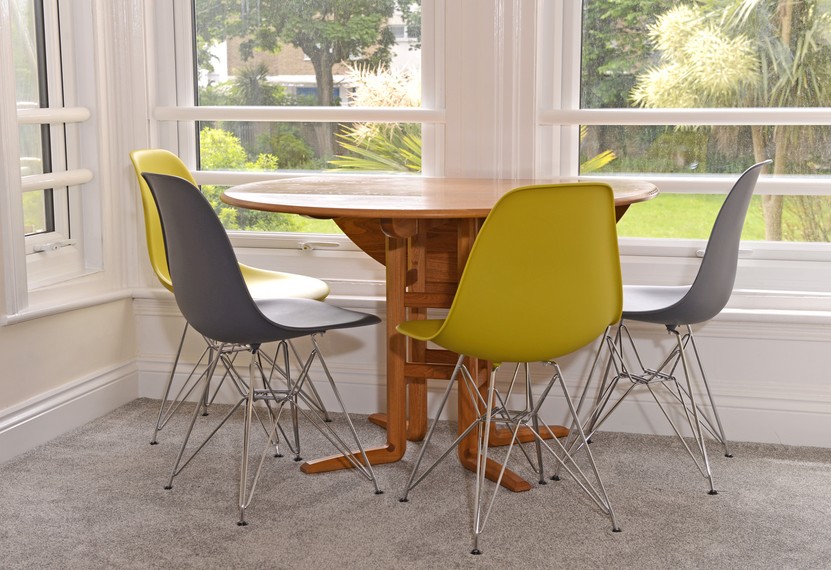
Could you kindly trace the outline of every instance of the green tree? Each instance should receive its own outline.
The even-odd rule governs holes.
[[[198,17],[204,20],[197,31],[203,51],[216,42],[233,37],[246,38],[241,44],[242,58],[250,58],[256,49],[276,52],[282,44],[290,44],[300,48],[309,59],[315,71],[318,106],[330,106],[334,104],[334,67],[341,62],[362,61],[375,65],[389,62],[395,39],[386,22],[393,15],[397,0],[259,0],[255,6],[245,2],[240,10],[239,0],[199,0]],[[318,149],[323,157],[333,157],[335,144],[332,125],[320,122],[316,127]],[[207,60],[207,55],[200,58],[200,62]]]
[[[627,95],[634,85],[637,75],[656,62],[653,46],[646,39],[650,26],[658,15],[672,7],[678,0],[584,0],[581,60],[581,108],[623,108],[628,106]]]
[[[647,107],[827,107],[831,101],[831,7],[827,0],[710,0],[702,2],[679,4],[660,16],[649,31],[649,37],[661,57],[654,67],[640,74],[630,96],[637,104]],[[775,174],[812,172],[809,163],[817,160],[816,149],[828,146],[828,133],[812,127],[792,126],[750,126],[754,157],[758,161],[773,155]],[[766,240],[782,240],[784,200],[782,196],[763,196]]]
[[[231,132],[217,128],[205,127],[200,132],[200,145],[201,167],[206,170],[276,170],[278,166],[278,157],[268,154],[261,154],[253,161],[248,160],[246,151],[238,138]],[[250,231],[297,231],[297,220],[291,216],[234,208],[223,203],[220,199],[223,187],[203,184],[201,190],[211,204],[226,229],[242,229]]]
[[[359,170],[409,172],[421,172],[422,125],[410,123],[358,123],[343,127],[339,135],[341,147],[349,153],[328,161],[339,170]],[[421,93],[419,77],[404,69],[392,69],[385,67],[351,66],[348,71],[349,81],[355,87],[350,96],[350,101],[353,105],[363,107],[419,107],[421,103]],[[581,163],[581,172],[594,172],[617,158],[613,152],[605,151]],[[581,127],[581,139],[586,136],[587,128]]]

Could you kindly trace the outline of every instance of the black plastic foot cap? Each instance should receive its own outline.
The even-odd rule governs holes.
[[[718,495],[718,491],[716,490],[711,490],[707,492],[709,493],[707,494],[712,495]]]
[[[402,498],[399,498],[399,502],[400,502],[404,503],[409,502],[408,498],[404,497],[400,497]]]
[[[170,490],[172,489],[172,485],[167,485],[163,488],[166,490]]]
[[[302,457],[298,456],[294,458],[293,457],[293,461],[298,462],[302,461],[303,459]]]
[[[470,553],[473,555],[481,555],[481,551],[477,548],[473,548]]]
[[[375,495],[380,495],[384,494],[384,491],[379,489],[374,492]]]
[[[157,445],[158,443],[158,442],[154,440],[150,442],[150,445]]]
[[[243,520],[244,521],[239,521],[237,522],[237,526],[247,526],[248,524],[247,522]]]
[[[277,453],[275,454],[274,455],[275,458],[280,458],[284,457],[284,455],[280,453]]]
[[[613,533],[618,533],[622,532],[620,528],[618,527],[614,527],[613,529]]]
[[[547,481],[544,479],[540,479],[539,482],[540,485],[547,485]]]
[[[553,475],[549,478],[552,480],[555,481],[559,481],[562,479],[557,475]]]
[[[733,454],[729,453],[725,453],[725,457],[729,458],[733,458]]]
[[[203,412],[205,413],[200,414],[204,417],[209,415],[209,413],[207,412]]]

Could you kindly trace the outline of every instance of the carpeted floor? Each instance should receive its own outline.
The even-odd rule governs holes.
[[[503,493],[482,537],[482,556],[469,555],[474,475],[461,469],[453,456],[411,493],[409,504],[397,501],[419,446],[412,444],[403,462],[375,467],[385,495],[374,495],[371,484],[348,471],[304,476],[290,457],[268,459],[244,527],[236,526],[241,417],[235,417],[175,481],[173,490],[164,490],[186,417],[177,417],[160,435],[160,445],[148,445],[158,402],[142,398],[51,442],[0,465],[0,568],[376,568],[600,568],[815,569],[831,567],[831,449],[736,443],[732,460],[716,452],[711,454],[719,495],[709,497],[706,485],[678,443],[671,438],[607,433],[596,437],[592,449],[605,480],[623,532],[612,534],[609,520],[567,479],[518,494]],[[316,432],[306,429],[303,433],[306,458],[330,454],[328,443]],[[355,417],[365,445],[383,444],[383,430]],[[441,426],[440,441],[450,443],[454,425]],[[220,413],[200,420],[200,430]]]

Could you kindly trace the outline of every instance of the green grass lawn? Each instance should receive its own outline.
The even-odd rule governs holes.
[[[652,200],[632,205],[618,224],[618,234],[622,237],[639,237],[707,239],[717,214],[724,200],[724,195],[662,194]],[[763,240],[765,235],[760,196],[753,196],[742,234],[742,240]]]

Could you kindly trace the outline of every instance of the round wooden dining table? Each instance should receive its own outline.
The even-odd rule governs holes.
[[[422,440],[427,430],[427,379],[449,379],[457,356],[405,337],[396,331],[396,326],[404,320],[426,318],[427,309],[450,307],[459,278],[479,228],[497,200],[511,189],[531,185],[599,181],[609,184],[613,190],[618,221],[631,204],[648,200],[658,195],[657,187],[645,181],[621,178],[504,179],[444,178],[409,175],[329,174],[269,180],[235,186],[225,191],[220,199],[227,204],[243,208],[332,219],[354,243],[386,267],[386,336],[387,348],[386,381],[387,411],[369,416],[371,421],[386,428],[387,445],[366,449],[367,456],[374,465],[401,460],[408,442]],[[307,474],[351,467],[341,455],[306,462],[301,467]],[[458,457],[464,467],[476,471],[476,435],[474,430],[458,447]],[[458,397],[458,420],[460,433],[480,416],[469,397]],[[512,491],[527,491],[531,484],[507,469],[501,484]],[[486,384],[489,363],[470,360],[468,369],[478,371],[478,385]],[[509,430],[491,430],[490,445],[507,443]],[[494,481],[502,467],[490,458],[485,474]],[[567,434],[567,429],[553,425],[553,433],[558,436]]]

